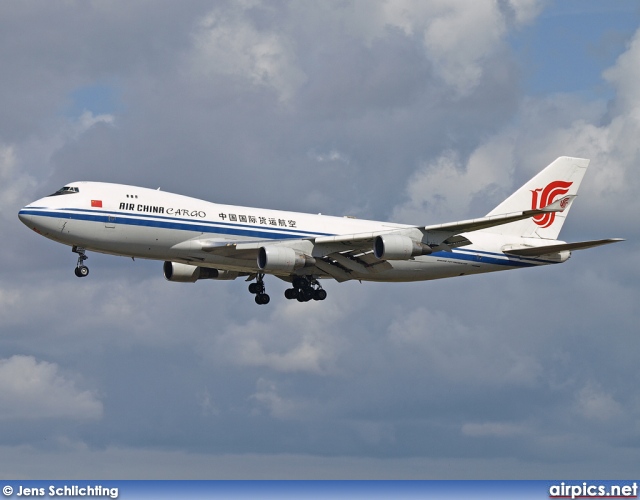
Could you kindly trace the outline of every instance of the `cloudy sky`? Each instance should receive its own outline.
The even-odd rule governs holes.
[[[636,1],[544,0],[243,1],[26,1],[0,3],[0,284],[0,471],[12,478],[609,478],[636,476],[640,456],[640,309],[640,175],[640,10]],[[283,299],[284,282],[267,279],[272,304],[258,308],[242,281],[183,284],[165,282],[161,263],[90,254],[91,277],[80,282],[73,274],[76,257],[66,248],[30,232],[16,219],[19,208],[77,179],[142,185],[225,203],[430,225],[484,215],[532,175],[562,154],[590,158],[591,166],[562,235],[567,240],[624,237],[625,243],[577,253],[563,266],[413,284],[327,283],[328,301],[303,304]]]

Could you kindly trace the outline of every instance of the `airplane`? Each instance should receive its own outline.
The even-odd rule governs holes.
[[[273,275],[291,284],[285,291],[285,298],[302,302],[323,300],[328,296],[318,280],[397,282],[429,280],[562,263],[570,258],[572,251],[623,241],[615,238],[568,243],[557,239],[589,164],[589,159],[559,157],[484,217],[442,224],[419,226],[367,220],[218,204],[164,191],[119,184],[96,182],[71,182],[52,194],[31,203],[19,211],[19,220],[39,234],[70,247],[78,256],[75,273],[79,277],[86,277],[90,271],[85,264],[87,251],[164,261],[163,270],[166,279],[175,282],[194,282],[205,279],[222,280],[246,279],[258,305],[270,303],[264,282],[265,275]]]

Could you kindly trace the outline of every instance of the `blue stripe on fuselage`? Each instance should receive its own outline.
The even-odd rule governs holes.
[[[533,259],[529,259],[529,261],[524,261],[520,259],[516,260],[510,256],[508,257],[503,254],[475,250],[462,252],[458,250],[453,250],[450,252],[444,251],[434,252],[428,256],[479,263],[477,264],[487,264],[510,267],[533,267],[541,264],[556,263],[545,261],[537,261]]]
[[[210,233],[270,239],[287,239],[306,238],[322,236],[331,236],[331,233],[319,233],[279,227],[266,227],[235,224],[223,222],[200,221],[192,219],[188,219],[141,214],[133,214],[117,212],[77,209],[67,209],[54,211],[43,209],[22,209],[18,214],[39,216],[55,218],[119,224],[178,230],[195,231]],[[109,216],[117,218],[110,221]]]
[[[472,251],[462,248],[455,252],[459,255],[464,254],[475,256],[475,260],[483,262],[487,262],[485,256],[491,258],[495,258],[495,256],[499,256],[504,261],[508,258],[509,265],[520,265],[524,267],[528,265],[534,266],[544,264],[555,264],[560,263],[556,260],[551,260],[538,257],[523,257],[501,253],[492,252],[474,249]],[[500,264],[497,262],[491,262],[493,263]],[[481,256],[481,259],[477,258]]]

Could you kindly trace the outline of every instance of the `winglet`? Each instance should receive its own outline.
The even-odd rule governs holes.
[[[567,195],[562,198],[557,200],[542,208],[540,210],[544,212],[563,212],[568,209],[573,201],[578,195]]]

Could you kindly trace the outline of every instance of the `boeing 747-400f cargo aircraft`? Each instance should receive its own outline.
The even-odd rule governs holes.
[[[125,185],[93,182],[74,182],[24,207],[19,213],[20,220],[39,234],[69,246],[79,255],[75,272],[77,277],[86,277],[90,271],[84,264],[88,251],[164,261],[164,275],[168,281],[193,282],[202,279],[227,280],[245,277],[257,304],[267,304],[270,299],[265,292],[264,277],[268,273],[292,284],[285,292],[286,298],[301,301],[324,300],[327,294],[318,280],[329,277],[341,282],[351,280],[396,282],[428,280],[566,262],[572,251],[615,242],[621,239],[607,239],[567,243],[557,238],[589,164],[589,160],[561,156],[493,210],[486,217],[436,225],[418,226],[218,204],[156,190]]]

